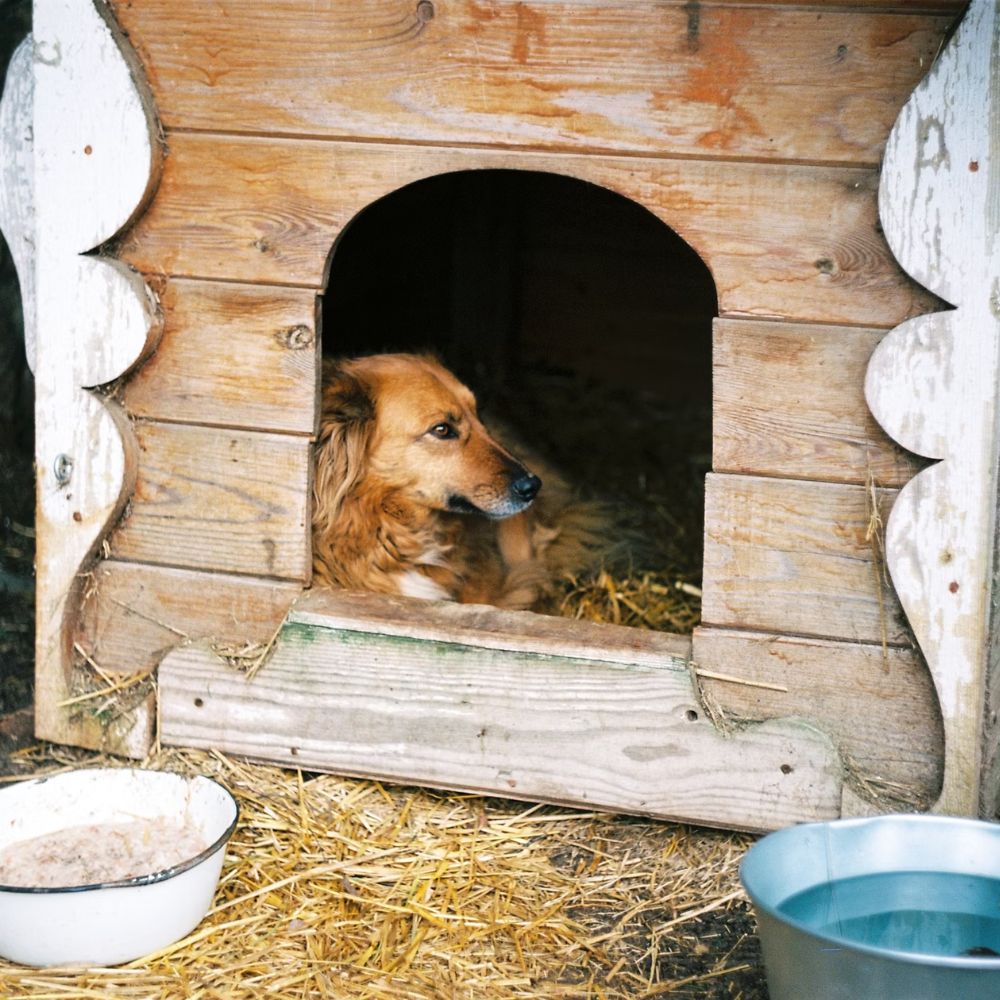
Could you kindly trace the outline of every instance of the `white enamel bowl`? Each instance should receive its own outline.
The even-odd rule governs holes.
[[[79,965],[102,966],[121,964],[162,949],[192,931],[205,916],[215,895],[227,842],[236,825],[239,809],[232,795],[212,779],[137,769],[84,769],[16,784],[0,791],[0,855],[14,844],[75,827],[148,821],[150,826],[182,823],[197,830],[205,847],[193,856],[172,859],[169,867],[120,880],[80,886],[37,887],[0,884],[0,957],[29,966]]]

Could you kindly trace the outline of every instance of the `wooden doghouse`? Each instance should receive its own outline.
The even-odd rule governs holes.
[[[15,61],[4,100],[4,231],[20,261],[37,383],[38,559],[37,734],[45,738],[142,756],[153,740],[227,750],[301,766],[758,829],[903,805],[991,815],[997,806],[995,646],[989,643],[996,505],[998,226],[996,2],[976,0],[947,46],[962,0],[717,3],[573,0],[380,0],[220,4],[189,0],[35,0],[34,42]],[[309,492],[320,336],[316,315],[334,242],[364,207],[409,184],[452,171],[533,170],[598,184],[642,205],[695,249],[713,273],[720,309],[714,326],[713,471],[706,481],[703,625],[689,638],[479,608],[310,591]]]

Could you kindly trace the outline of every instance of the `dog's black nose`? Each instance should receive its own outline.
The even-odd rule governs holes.
[[[542,484],[540,478],[530,473],[526,474],[513,481],[511,485],[511,492],[519,499],[525,502],[529,502],[533,500],[537,494]]]

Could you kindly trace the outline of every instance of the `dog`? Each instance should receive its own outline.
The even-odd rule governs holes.
[[[314,585],[529,610],[543,602],[558,575],[580,571],[608,538],[599,516],[566,515],[572,505],[572,493],[561,477],[545,469],[545,481],[482,425],[473,392],[433,357],[415,354],[384,354],[324,362],[321,415],[315,455],[313,501]],[[568,516],[573,527],[564,533],[559,517]]]

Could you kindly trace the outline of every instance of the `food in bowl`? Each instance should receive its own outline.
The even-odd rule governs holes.
[[[78,770],[16,784],[0,791],[0,956],[29,966],[121,964],[167,947],[194,929],[209,909],[217,886],[227,842],[236,826],[239,808],[231,793],[211,779],[148,770],[95,768]]]

